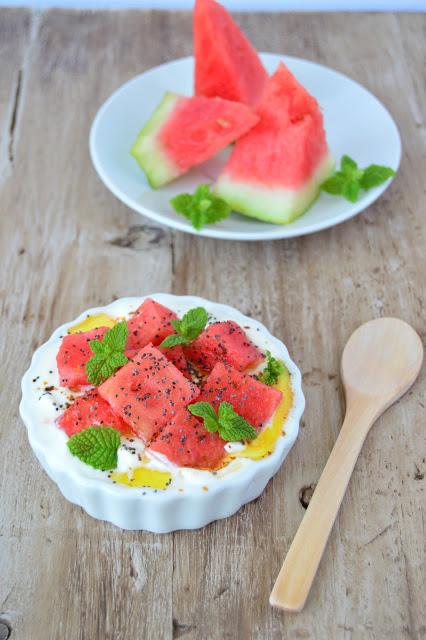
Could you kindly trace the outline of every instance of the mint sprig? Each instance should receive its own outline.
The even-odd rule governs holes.
[[[79,458],[80,460],[96,469],[107,470],[115,469],[117,466],[117,451],[120,444],[120,431],[108,426],[101,427],[89,426],[89,427],[70,437],[67,444],[71,454]]]
[[[128,358],[124,354],[128,333],[127,322],[123,321],[116,324],[110,329],[105,332],[102,340],[93,340],[88,343],[94,355],[94,356],[87,361],[85,368],[88,381],[96,386],[99,385],[112,375],[114,374],[117,369],[123,366],[128,362]]]
[[[361,189],[368,190],[381,184],[391,177],[395,175],[395,171],[389,167],[373,164],[361,170],[355,161],[345,154],[341,160],[340,169],[332,176],[322,184],[321,189],[332,195],[340,195],[352,202],[357,202]]]
[[[221,402],[219,406],[217,415],[211,403],[201,401],[188,406],[188,410],[194,415],[203,419],[205,428],[211,433],[217,432],[222,439],[229,441],[251,440],[257,437],[257,433],[253,426],[234,410],[233,406],[227,402]]]
[[[193,194],[187,193],[180,194],[172,198],[170,202],[176,212],[187,218],[192,224],[195,229],[200,230],[204,225],[214,223],[227,217],[231,211],[231,206],[221,198],[215,195],[211,190],[209,184],[200,184]]]
[[[285,368],[283,362],[277,359],[272,356],[270,351],[266,351],[267,363],[266,367],[261,373],[259,377],[260,381],[269,386],[276,384],[280,375],[284,372]]]
[[[172,320],[171,323],[176,331],[176,334],[168,335],[162,342],[160,347],[165,348],[170,348],[179,345],[187,344],[196,339],[206,326],[208,319],[207,311],[202,307],[198,307],[191,309],[183,316],[181,320]]]

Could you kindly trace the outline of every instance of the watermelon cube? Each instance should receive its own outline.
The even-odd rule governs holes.
[[[171,420],[178,410],[185,407],[199,396],[199,388],[187,379],[157,348],[150,344],[136,354],[133,360],[129,362],[98,387],[100,395],[110,404],[112,408],[136,433],[143,441],[147,442]]]
[[[209,402],[217,409],[222,401],[230,402],[237,413],[244,417],[254,428],[258,429],[272,417],[282,398],[282,392],[259,381],[252,376],[242,373],[233,368],[222,363],[217,363],[205,382],[199,400]]]
[[[193,17],[195,72],[195,95],[216,96],[252,105],[258,101],[267,80],[268,76],[256,51],[224,7],[214,0],[196,0]]]
[[[207,469],[217,469],[226,454],[224,447],[225,441],[220,438],[217,433],[209,433],[201,422],[186,409],[181,409],[162,430],[150,445],[150,449],[164,454],[168,459],[179,466],[183,466]]]
[[[89,345],[90,340],[101,340],[108,327],[101,327],[85,332],[77,333],[66,335],[63,339],[56,358],[60,379],[60,385],[67,387],[72,388],[90,384],[87,378],[85,368],[86,362],[94,355]]]
[[[126,346],[126,350],[139,350],[150,343],[156,347],[169,335],[176,332],[171,324],[171,320],[176,320],[178,315],[166,307],[151,299],[147,298],[139,307],[134,314],[127,322],[128,328],[128,337]]]
[[[109,404],[101,397],[96,389],[92,389],[83,395],[77,398],[59,417],[57,421],[58,426],[70,437],[84,429],[90,426],[109,426],[119,430],[123,435],[130,436],[132,432],[128,425],[117,415],[113,412]]]
[[[244,331],[235,321],[227,321],[225,322],[217,322],[210,325],[191,343],[184,349],[186,357],[196,365],[201,371],[211,371],[217,362],[224,362],[231,365],[238,370],[243,370],[249,367],[253,367],[263,360],[263,355],[259,349],[253,344]]]

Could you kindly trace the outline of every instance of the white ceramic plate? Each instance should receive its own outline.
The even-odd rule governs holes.
[[[246,459],[234,471],[221,475],[198,470],[197,481],[184,485],[184,491],[174,482],[164,492],[146,488],[132,488],[112,483],[104,472],[92,468],[71,455],[66,445],[67,437],[55,424],[61,396],[56,396],[59,384],[56,356],[62,337],[69,327],[81,321],[89,315],[103,312],[115,317],[127,316],[143,302],[144,298],[122,298],[104,307],[87,310],[74,320],[59,327],[47,342],[34,353],[30,367],[22,379],[22,396],[20,414],[27,428],[29,441],[34,452],[45,470],[68,500],[83,507],[93,517],[111,522],[124,529],[142,529],[159,533],[201,527],[214,520],[226,517],[234,513],[244,504],[259,496],[272,476],[276,473],[296,440],[305,402],[301,387],[301,373],[291,359],[285,346],[257,321],[247,317],[231,307],[191,296],[176,296],[169,294],[155,294],[148,296],[182,314],[192,307],[204,306],[210,314],[221,320],[233,320],[245,327],[249,336],[265,342],[276,356],[284,361],[290,373],[293,393],[293,406],[284,424],[285,433],[278,438],[273,453],[265,458],[255,461]],[[53,396],[47,395],[40,386],[39,379],[54,386]],[[207,493],[203,489],[202,484],[210,485]]]
[[[323,193],[305,215],[288,225],[275,225],[259,221],[234,213],[228,218],[214,225],[206,226],[198,233],[186,219],[176,213],[169,204],[170,198],[178,193],[194,190],[200,182],[213,182],[219,172],[228,152],[223,152],[169,185],[156,191],[150,188],[143,173],[129,152],[130,148],[138,133],[167,90],[191,96],[193,81],[193,57],[188,57],[158,66],[136,77],[117,90],[103,105],[96,116],[91,129],[90,150],[93,163],[101,179],[111,192],[129,207],[155,221],[186,232],[212,237],[237,240],[264,240],[298,236],[318,231],[345,221],[363,210],[378,198],[388,186],[389,182],[362,194],[358,202],[352,204],[344,199]],[[273,54],[263,53],[261,58],[268,71],[273,72],[282,59],[298,79],[317,99],[323,110],[327,138],[333,155],[338,162],[345,153],[355,159],[361,167],[374,163],[399,168],[401,145],[398,130],[390,114],[373,95],[353,80],[329,68],[301,59]]]

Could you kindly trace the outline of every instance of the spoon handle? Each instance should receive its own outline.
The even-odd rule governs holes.
[[[341,430],[309,504],[308,508],[289,550],[270,596],[270,605],[289,611],[300,611],[304,605],[313,581],[354,467],[366,436],[374,419],[371,412],[347,411]]]

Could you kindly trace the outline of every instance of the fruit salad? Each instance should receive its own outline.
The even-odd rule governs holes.
[[[284,437],[286,420],[294,402],[291,376],[271,337],[256,326],[241,325],[231,317],[218,317],[201,306],[189,307],[178,297],[169,297],[175,301],[173,308],[149,296],[137,305],[132,298],[114,303],[115,313],[93,313],[78,323],[69,325],[52,343],[38,366],[40,372],[31,379],[37,404],[34,410],[45,431],[46,442],[61,451],[62,463],[74,468],[87,477],[99,477],[106,482],[144,491],[185,491],[190,485],[206,492],[226,475],[238,473],[272,454],[279,438]]]

